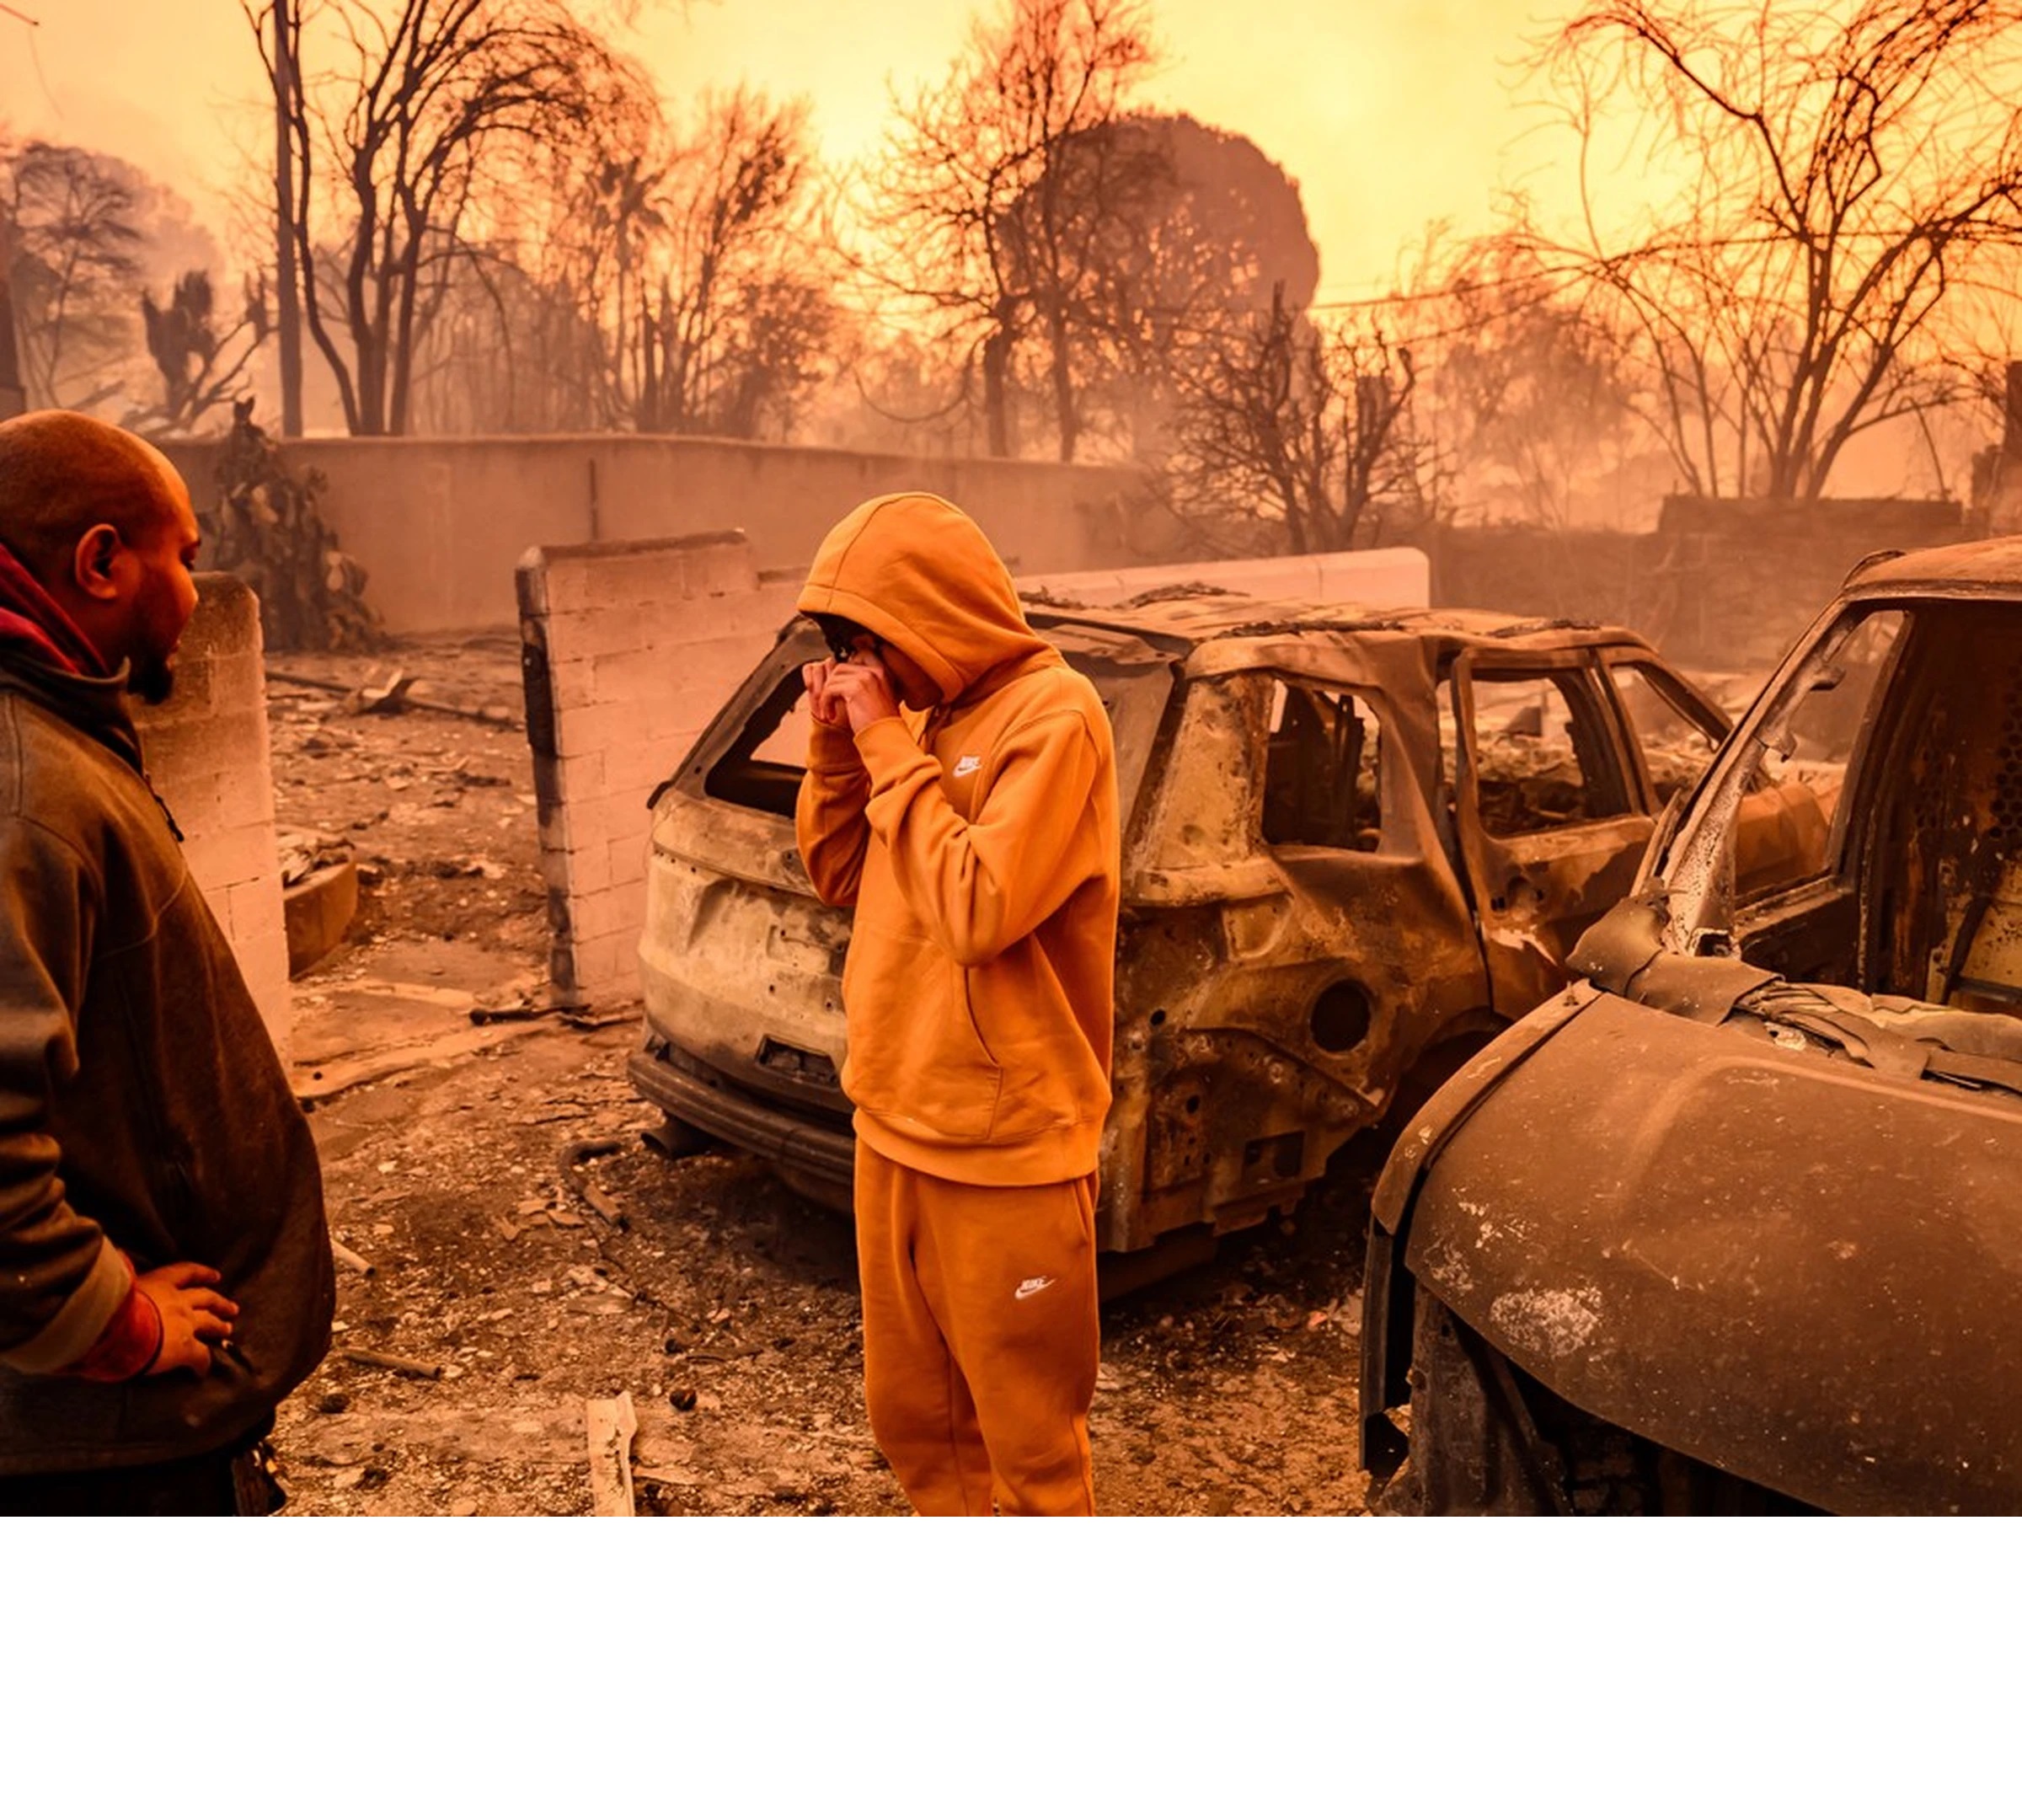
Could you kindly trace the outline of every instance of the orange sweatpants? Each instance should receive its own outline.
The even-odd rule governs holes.
[[[1094,1177],[1034,1187],[977,1186],[925,1175],[885,1159],[859,1140],[855,1151],[854,1204],[864,1314],[866,1395],[874,1435],[917,1512],[933,1515],[1093,1515],[1094,1507],[1087,1419],[1099,1361],[1094,1225]]]

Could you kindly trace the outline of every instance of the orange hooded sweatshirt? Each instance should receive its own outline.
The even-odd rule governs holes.
[[[950,502],[917,492],[871,499],[841,522],[821,545],[797,607],[851,619],[912,659],[940,694],[932,710],[875,722],[853,737],[847,725],[815,725],[796,816],[800,854],[822,901],[856,907],[843,982],[848,1045],[842,1084],[855,1105],[859,1140],[891,1161],[933,1176],[987,1186],[1067,1181],[1094,1173],[1109,1099],[1120,859],[1113,744],[1108,719],[1093,688],[1028,626],[1006,570],[977,526]]]

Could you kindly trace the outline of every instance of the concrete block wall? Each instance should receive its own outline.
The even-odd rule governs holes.
[[[214,572],[198,577],[199,603],[179,650],[174,691],[167,703],[153,707],[135,702],[134,711],[151,779],[183,832],[185,859],[230,943],[285,1064],[289,1057],[291,999],[266,709],[259,602],[251,590],[235,575]]]
[[[808,564],[826,531],[868,496],[916,488],[951,497],[979,522],[1014,570],[1070,570],[1162,559],[1182,533],[1132,469],[1030,461],[924,458],[698,437],[576,435],[442,438],[310,438],[284,444],[285,458],[298,475],[317,469],[329,483],[318,507],[348,551],[368,570],[366,597],[393,634],[409,635],[502,627],[514,618],[514,567],[526,549],[738,532],[749,538],[768,569]],[[202,511],[215,504],[217,442],[207,439],[165,444]]]
[[[1020,589],[1091,606],[1111,604],[1180,580],[1196,580],[1261,600],[1391,607],[1424,607],[1430,604],[1430,558],[1416,548],[1400,546],[1361,551],[1252,559],[1049,575],[1034,575],[1009,564]]]
[[[550,901],[550,983],[561,1002],[579,1004],[628,1002],[639,996],[637,951],[643,925],[650,794],[671,774],[792,613],[798,583],[760,581],[751,543],[741,535],[717,534],[677,539],[532,549],[517,569],[529,741],[533,751],[543,869]]]

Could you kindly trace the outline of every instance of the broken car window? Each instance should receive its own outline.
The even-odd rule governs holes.
[[[1611,666],[1608,672],[1643,752],[1657,806],[1662,806],[1679,790],[1696,782],[1717,747],[1718,741],[1703,727],[1681,712],[1654,684],[1645,665],[1625,663]]]
[[[1906,620],[1902,612],[1891,610],[1869,614],[1841,646],[1830,669],[1766,733],[1773,749],[1766,755],[1765,765],[1773,780],[1779,781],[1795,774],[1815,781],[1841,777],[1864,720],[1876,682]]]
[[[1479,762],[1478,801],[1482,827],[1491,837],[1505,838],[1625,814],[1631,809],[1618,768],[1613,761],[1598,706],[1583,678],[1568,673],[1542,672],[1528,675],[1475,675],[1472,682],[1472,709]]]
[[[749,715],[730,747],[709,771],[703,790],[709,797],[791,820],[805,765],[812,721],[797,661],[784,673]],[[1106,714],[1115,723],[1123,683],[1114,675],[1105,673],[1091,677]],[[1089,666],[1079,653],[1069,652],[1069,662],[1085,674]]]
[[[703,789],[709,797],[791,820],[804,769],[810,723],[799,668],[789,669],[752,711],[728,752],[709,769]]]
[[[1907,621],[1902,612],[1892,610],[1871,613],[1852,632],[1818,682],[1783,713],[1763,723],[1764,750],[1756,779],[1757,796],[1742,807],[1736,830],[1740,852],[1739,902],[1752,902],[1823,875],[1828,854],[1841,850],[1838,827],[1845,806],[1843,789],[1848,763],[1886,665]],[[1773,816],[1787,822],[1800,817],[1816,828],[1805,864],[1798,870],[1768,870],[1752,881],[1749,849],[1760,843],[1764,819]]]
[[[1319,846],[1352,850],[1373,851],[1380,841],[1377,721],[1368,706],[1351,693],[1278,682],[1273,683],[1262,812],[1262,837],[1268,844]]]

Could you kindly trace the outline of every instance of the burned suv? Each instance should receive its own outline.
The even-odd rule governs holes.
[[[1462,1057],[1563,985],[1570,945],[1628,886],[1664,796],[1695,774],[1726,729],[1724,717],[1631,632],[1466,613],[1301,606],[1191,591],[1101,608],[1029,600],[1029,618],[1096,688],[1113,721],[1124,841],[1112,1110],[1104,1138],[1098,1233],[1110,1287],[1129,1280],[1121,1255],[1171,1262],[1296,1202],[1344,1143],[1426,1092]],[[799,670],[824,650],[812,626],[795,620],[654,798],[642,967],[646,1025],[631,1078],[677,1121],[761,1156],[806,1195],[848,1207],[852,1170],[851,1110],[838,1084],[846,1036],[840,988],[850,915],[817,901],[797,856],[793,816],[808,736]],[[1759,792],[1749,806],[1750,863],[1796,875],[1812,869],[1826,824],[1807,790]]]
[[[1674,805],[1628,900],[1586,934],[1571,957],[1578,980],[1474,1057],[1414,1118],[1378,1182],[1365,1295],[1363,1457],[1398,1507],[1423,1511],[1656,1511],[2016,1512],[2022,1500],[2022,538],[1869,559],[1776,672],[1697,788]],[[1750,879],[1741,866],[1748,798],[1766,783],[1801,782],[1832,812],[1828,841],[1801,873]]]

